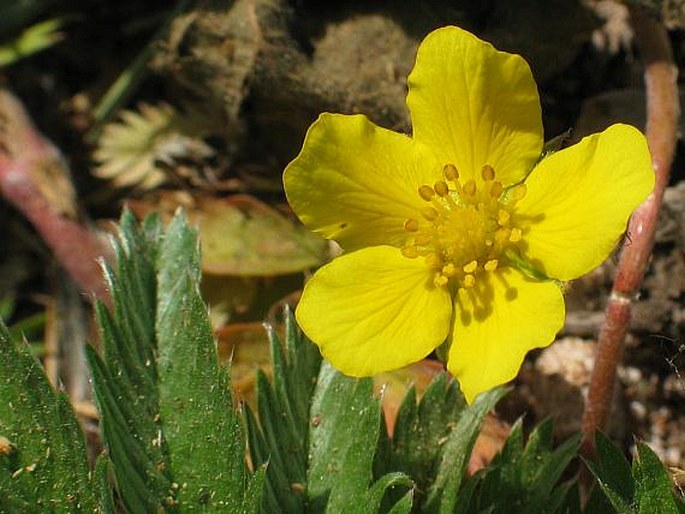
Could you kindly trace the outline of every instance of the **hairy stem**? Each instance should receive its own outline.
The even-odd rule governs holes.
[[[596,357],[583,417],[584,453],[587,457],[593,457],[595,450],[594,436],[597,429],[605,429],[612,399],[617,367],[620,361],[625,337],[629,327],[632,303],[639,291],[650,257],[664,190],[667,185],[676,145],[678,121],[680,113],[679,99],[676,81],[677,70],[674,64],[669,41],[664,25],[635,9],[631,14],[635,36],[644,65],[647,115],[646,133],[656,179],[654,191],[633,214],[628,227],[629,241],[622,250],[613,287],[605,312],[605,319],[600,331]]]
[[[0,88],[0,194],[30,221],[59,262],[84,291],[106,302],[109,298],[98,260],[109,255],[109,247],[94,231],[76,220],[75,194],[72,188],[66,164],[59,151],[38,132],[18,98],[8,91]]]

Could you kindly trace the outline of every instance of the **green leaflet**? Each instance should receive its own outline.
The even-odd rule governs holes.
[[[255,465],[267,464],[267,483],[262,512],[312,512],[345,513],[410,512],[413,498],[413,482],[402,472],[387,473],[374,480],[374,458],[380,435],[385,429],[381,421],[380,400],[373,397],[373,388],[371,379],[354,379],[341,375],[325,362],[322,366],[318,350],[297,331],[291,313],[286,313],[286,338],[282,346],[274,330],[270,329],[273,375],[272,384],[261,371],[257,378],[258,422],[250,410],[246,409],[251,458]]]
[[[580,435],[573,436],[558,447],[554,448],[552,433],[552,423],[549,419],[544,421],[532,432],[525,446],[521,421],[515,423],[500,455],[496,456],[491,465],[470,479],[469,483],[461,495],[461,504],[458,512],[476,512],[487,509],[492,512],[511,513],[544,512],[566,512],[565,508],[572,503],[568,496],[571,490],[569,485],[556,485],[570,461],[575,457],[580,446]]]
[[[423,508],[425,512],[438,512],[442,514],[453,514],[458,506],[458,495],[467,467],[469,458],[479,432],[482,421],[485,416],[506,393],[506,388],[497,388],[479,395],[473,404],[461,410],[458,421],[449,433],[443,444],[435,480],[429,487],[426,501]]]
[[[387,442],[387,447],[377,459],[377,465],[381,468],[376,472],[402,471],[412,478],[417,487],[417,502],[422,505],[426,493],[435,481],[446,438],[450,432],[450,428],[456,424],[466,404],[455,381],[450,379],[446,373],[442,373],[433,380],[417,404],[415,388],[410,387],[399,409],[394,429],[392,440]]]
[[[139,229],[128,212],[124,212],[117,246],[117,274],[108,269],[107,276],[114,303],[113,316],[101,304],[97,310],[104,343],[104,358],[100,358],[91,348],[88,353],[98,405],[102,414],[102,430],[123,502],[130,512],[183,512],[201,509],[206,512],[255,512],[260,504],[263,471],[250,476],[245,467],[243,437],[240,416],[233,408],[227,372],[219,367],[208,314],[198,290],[200,275],[197,233],[189,228],[181,215],[176,216],[162,238],[159,220],[149,217]]]
[[[632,469],[621,451],[603,434],[596,432],[597,457],[595,461],[586,461],[588,467],[596,478],[604,498],[595,493],[586,512],[601,512],[602,505],[611,507],[615,512],[635,514],[676,514],[685,512],[685,501],[674,492],[672,483],[663,465],[653,451],[643,443],[637,443],[637,454],[632,463]]]
[[[60,512],[93,512],[98,505],[98,500],[92,487],[87,460],[84,440],[66,396],[51,389],[40,365],[30,353],[26,345],[12,340],[4,324],[0,321],[0,406],[0,434],[11,447],[0,457],[0,512],[29,512],[37,508]]]

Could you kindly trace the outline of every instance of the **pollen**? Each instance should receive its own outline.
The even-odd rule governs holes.
[[[404,220],[403,228],[407,238],[401,251],[404,256],[412,259],[423,258],[427,267],[432,271],[433,283],[436,287],[446,287],[453,291],[460,288],[471,289],[488,274],[492,273],[509,264],[508,251],[516,247],[523,239],[523,232],[518,226],[513,215],[515,204],[526,195],[526,186],[521,183],[506,187],[498,180],[495,168],[487,162],[481,166],[479,176],[462,180],[454,163],[445,163],[442,168],[442,178],[431,184],[422,184],[417,189],[419,197],[427,203],[415,215]]]

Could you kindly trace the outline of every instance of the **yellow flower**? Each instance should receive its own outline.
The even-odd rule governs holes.
[[[539,160],[544,146],[538,91],[527,63],[519,56],[497,51],[489,44],[454,26],[432,31],[420,45],[414,69],[409,76],[407,102],[414,130],[411,137],[378,127],[363,116],[324,114],[309,128],[300,155],[284,171],[284,186],[290,204],[306,227],[341,244],[346,253],[318,270],[306,286],[295,315],[300,325],[334,367],[351,376],[366,376],[401,367],[425,357],[444,342],[449,344],[447,365],[470,403],[477,394],[514,378],[527,351],[550,344],[563,324],[565,311],[561,284],[591,271],[607,257],[625,229],[630,213],[652,191],[654,180],[646,139],[636,128],[619,124]]]

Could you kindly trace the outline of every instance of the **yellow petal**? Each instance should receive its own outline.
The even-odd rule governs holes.
[[[460,289],[455,299],[456,310],[451,345],[448,358],[448,369],[459,381],[467,401],[471,403],[478,394],[513,379],[516,375],[527,352],[532,349],[549,345],[563,325],[565,310],[561,289],[555,282],[533,280],[512,269],[503,268],[478,280],[472,289]]]
[[[526,180],[527,193],[519,203],[513,221],[523,228],[524,252],[526,259],[551,277],[562,280],[571,280],[586,273],[597,266],[608,256],[625,230],[629,216],[653,189],[654,175],[645,138],[638,130],[630,126],[618,124],[610,127],[602,133],[586,137],[577,144],[553,154],[541,162]]]
[[[440,167],[429,151],[406,136],[378,127],[362,115],[348,116],[325,113],[308,130],[301,153],[289,164],[284,173],[285,192],[292,208],[306,226],[327,238],[335,239],[347,250],[383,244],[401,246],[406,242],[407,235],[403,228],[405,220],[417,217],[420,209],[425,206],[417,191],[422,184],[432,184],[441,175]]]
[[[543,134],[540,103],[537,88],[528,65],[520,56],[497,51],[493,46],[456,27],[445,27],[430,33],[420,45],[415,66],[408,79],[409,91],[407,102],[412,118],[414,138],[430,147],[443,163],[454,163],[465,181],[471,178],[479,179],[483,165],[488,164],[494,168],[499,181],[506,185],[522,180],[538,160],[543,144]]]
[[[306,335],[319,346],[323,355],[340,371],[351,376],[366,376],[399,368],[423,358],[444,341],[449,330],[452,311],[450,295],[445,288],[436,288],[428,269],[422,259],[410,259],[403,257],[398,249],[387,246],[367,248],[341,256],[317,271],[305,288],[296,311],[296,319]]]

